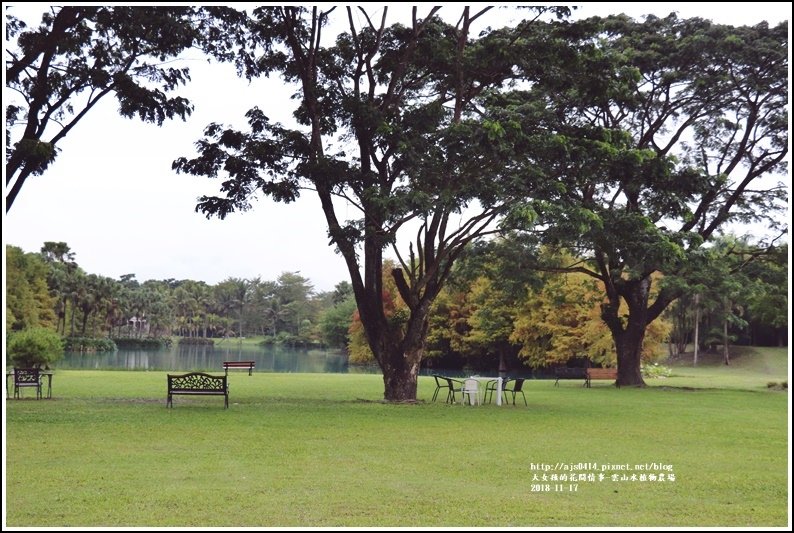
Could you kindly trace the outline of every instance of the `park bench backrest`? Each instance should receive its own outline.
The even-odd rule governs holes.
[[[33,386],[38,386],[40,379],[40,370],[36,368],[14,368],[14,383],[16,387]]]
[[[611,368],[587,368],[587,374],[590,379],[616,379],[617,375],[617,369]]]
[[[204,373],[190,373],[182,375],[168,375],[168,387],[170,391],[179,390],[193,390],[197,391],[206,390],[213,390],[226,391],[226,376],[214,376]]]

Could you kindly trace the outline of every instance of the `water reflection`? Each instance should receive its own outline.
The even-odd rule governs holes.
[[[278,347],[222,346],[177,345],[164,350],[120,350],[112,352],[86,354],[67,352],[62,360],[58,361],[57,367],[61,369],[117,369],[140,370],[195,371],[207,371],[214,372],[222,370],[222,361],[255,360],[255,371],[261,372],[332,373],[381,373],[376,366],[349,365],[346,354],[335,351],[313,350],[301,350]]]

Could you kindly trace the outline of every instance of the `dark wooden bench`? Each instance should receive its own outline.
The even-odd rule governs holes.
[[[591,384],[591,380],[617,380],[617,369],[613,368],[586,368],[586,387],[590,388]],[[617,387],[617,382],[615,384]]]
[[[225,408],[228,408],[228,397],[227,376],[216,376],[199,372],[187,373],[189,374],[177,375],[168,374],[167,407],[173,407],[172,398],[173,395],[223,395],[225,399]]]
[[[564,379],[581,379],[586,380],[587,378],[586,372],[587,368],[581,367],[563,367],[555,369],[555,374],[556,380],[554,384],[555,386],[559,386],[559,380]]]
[[[231,368],[248,368],[250,377],[252,375],[252,371],[255,365],[255,361],[223,361],[223,366],[228,376],[228,370]]]

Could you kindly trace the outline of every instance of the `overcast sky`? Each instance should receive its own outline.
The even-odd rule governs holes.
[[[173,173],[171,164],[178,156],[194,157],[194,145],[209,122],[241,125],[245,111],[258,104],[273,120],[288,122],[291,90],[278,81],[258,80],[251,84],[237,78],[232,66],[207,63],[197,57],[190,65],[192,81],[179,92],[195,104],[194,114],[186,121],[168,121],[161,127],[118,117],[116,101],[108,96],[59,143],[60,155],[44,175],[29,178],[3,222],[3,242],[30,252],[38,251],[45,241],[66,241],[78,263],[86,272],[118,279],[121,275],[133,273],[139,281],[168,278],[202,280],[212,285],[230,277],[275,280],[282,272],[298,272],[311,281],[317,291],[325,291],[349,277],[342,258],[328,245],[327,230],[317,198],[307,191],[297,203],[284,205],[261,198],[250,211],[210,220],[194,211],[197,196],[217,193],[218,181]],[[790,20],[791,3],[589,3],[576,12],[578,17],[623,12],[635,18],[651,13],[662,16],[676,10],[682,17],[700,16],[721,23],[739,25]],[[20,14],[45,10],[48,4],[29,4],[6,11]],[[460,6],[451,4],[443,10],[456,14]],[[34,26],[40,19],[24,18]]]

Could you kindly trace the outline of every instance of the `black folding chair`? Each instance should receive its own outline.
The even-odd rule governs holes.
[[[434,379],[436,384],[436,388],[432,397],[432,401],[435,402],[441,389],[448,389],[448,394],[447,400],[448,402],[450,388],[451,386],[449,382],[443,377],[439,375],[433,374],[432,376]]]
[[[498,385],[498,380],[491,380],[486,383],[484,398],[484,403],[489,403],[493,398],[493,394],[496,390]],[[502,389],[501,394],[503,394],[505,402],[507,401],[507,397],[504,391],[504,389],[510,380],[509,378],[504,378],[502,381]]]
[[[460,392],[463,398],[463,390],[464,382],[453,378],[443,377],[448,382],[448,386],[449,390],[447,398],[447,403],[451,400],[452,404],[456,402],[456,392]]]
[[[512,394],[513,405],[515,405],[515,398],[517,393],[521,393],[524,399],[525,405],[528,405],[526,399],[525,395],[523,391],[523,384],[525,380],[524,378],[517,378],[519,379],[510,380],[510,384],[505,385],[504,390],[505,394],[509,392]]]

